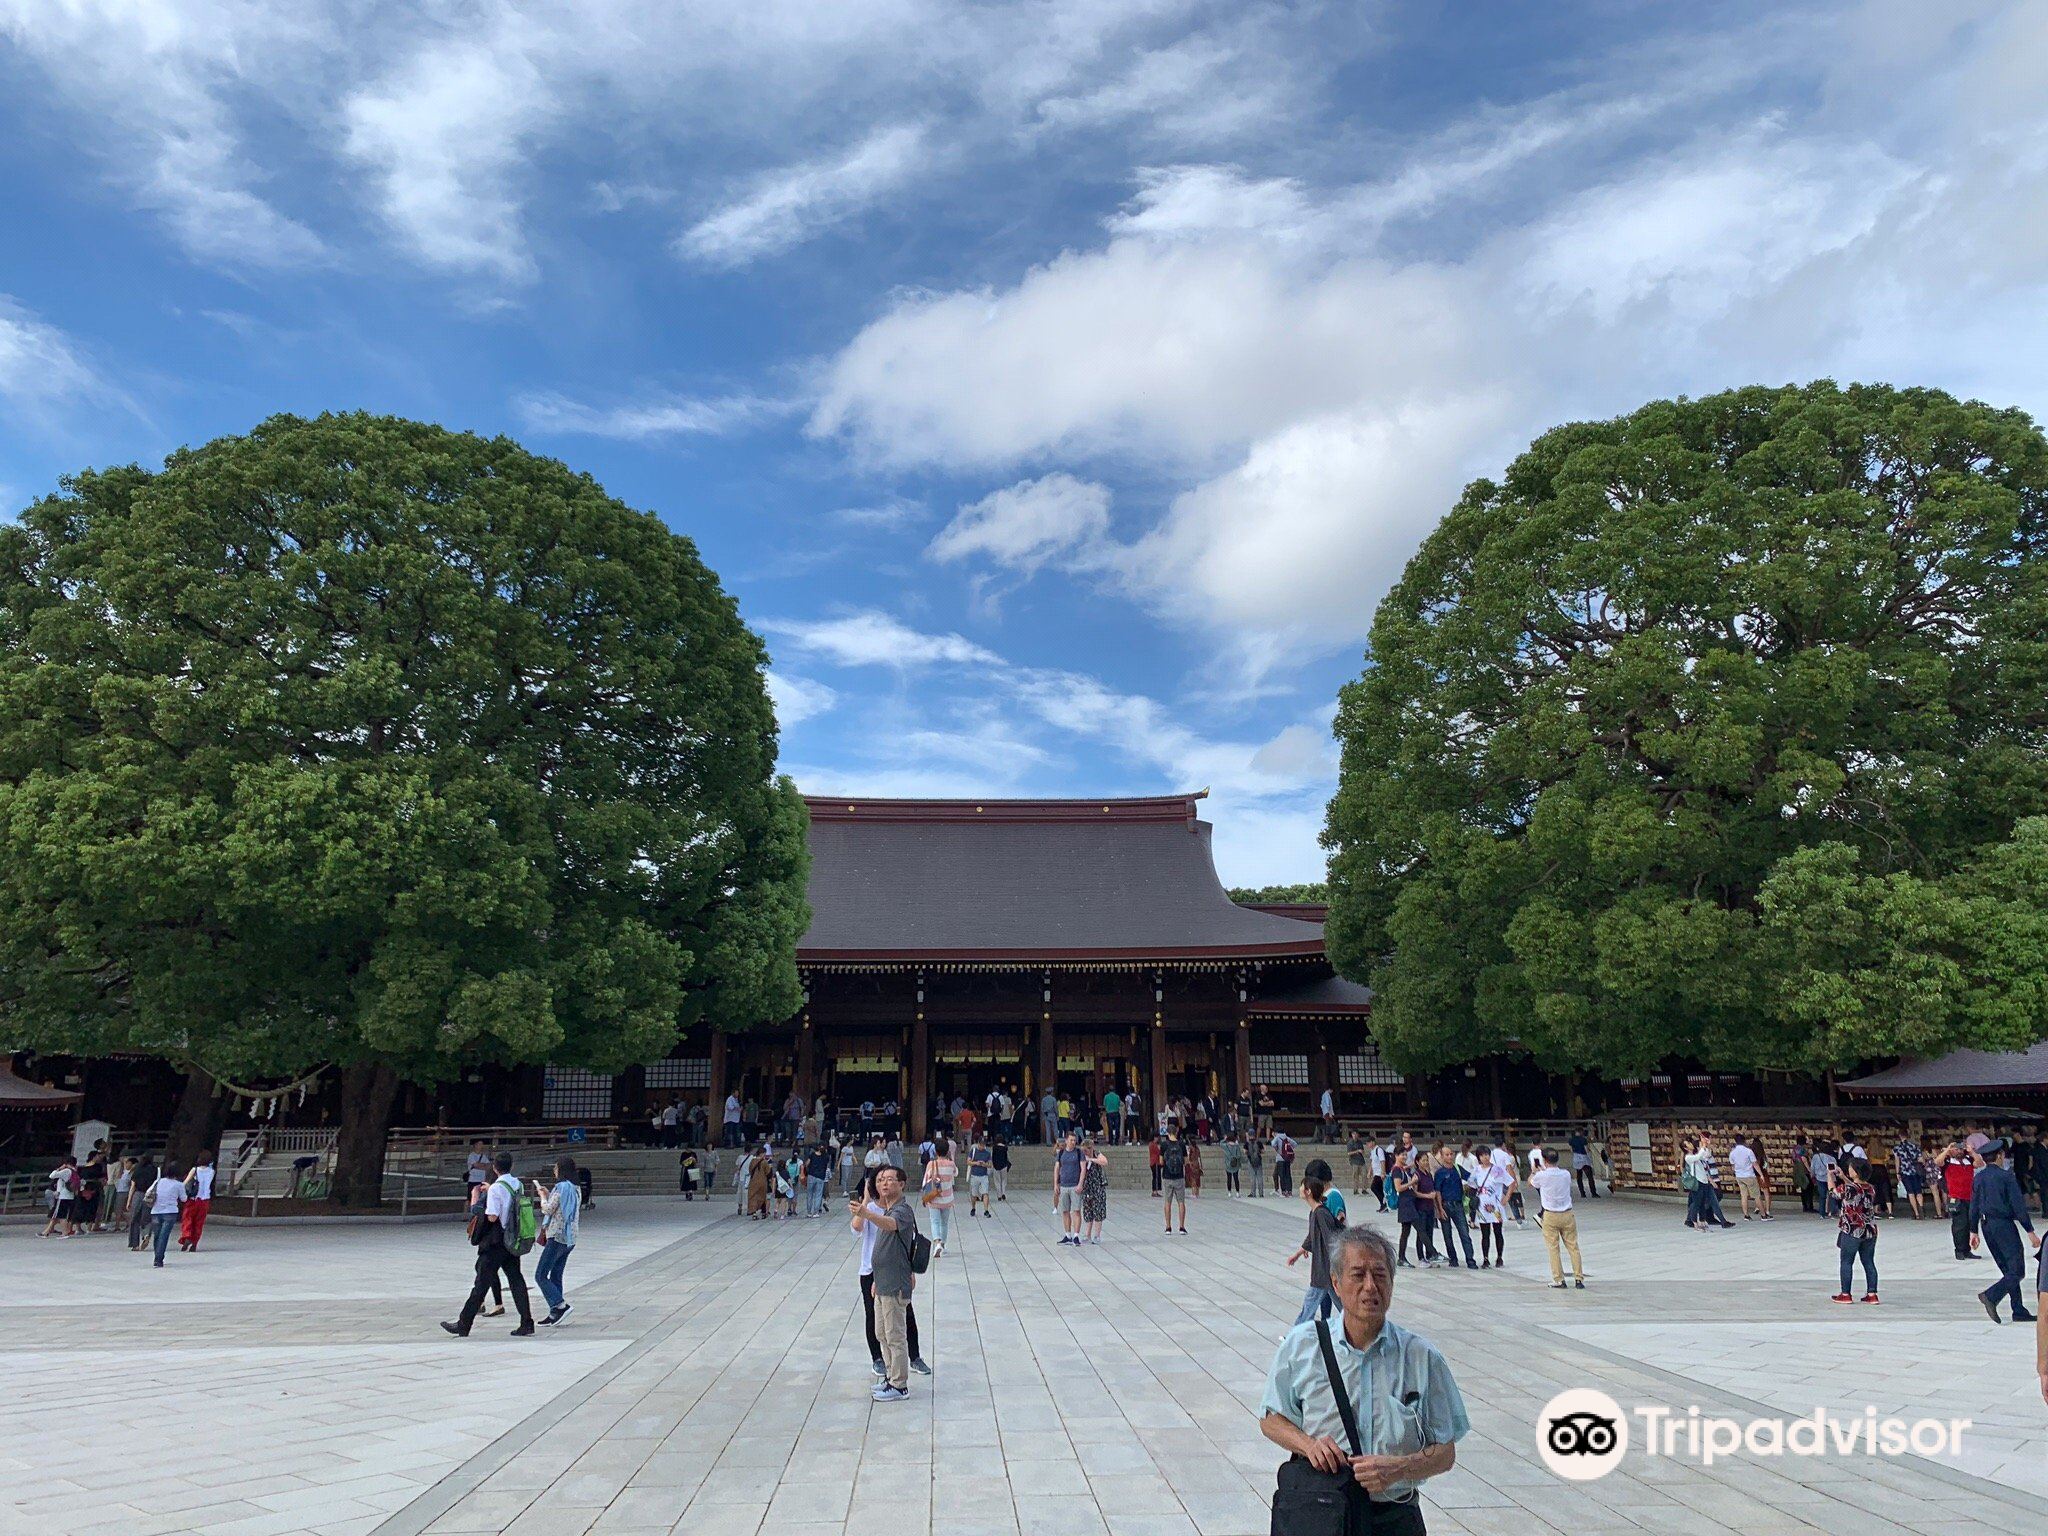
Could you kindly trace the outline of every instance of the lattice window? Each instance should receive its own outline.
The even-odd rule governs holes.
[[[667,1058],[648,1065],[645,1069],[645,1086],[650,1089],[671,1089],[708,1088],[710,1080],[710,1062],[708,1058]]]
[[[609,1074],[597,1074],[584,1069],[548,1067],[544,1075],[543,1118],[552,1121],[608,1120],[611,1116],[613,1077]]]
[[[1251,1057],[1251,1075],[1253,1083],[1261,1083],[1276,1087],[1307,1087],[1309,1079],[1307,1054],[1260,1055],[1255,1053]]]
[[[1340,1055],[1338,1059],[1338,1085],[1345,1087],[1401,1087],[1405,1081],[1402,1075],[1388,1066],[1380,1055],[1374,1042],[1365,1041],[1359,1054]]]

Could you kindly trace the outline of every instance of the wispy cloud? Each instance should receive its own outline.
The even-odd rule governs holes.
[[[1000,656],[956,633],[936,634],[921,632],[878,610],[861,610],[830,618],[815,620],[770,619],[759,621],[757,626],[771,635],[782,636],[798,649],[849,667],[879,665],[902,668],[946,664],[1002,664]]]
[[[786,731],[803,722],[829,711],[837,701],[838,693],[829,686],[810,678],[770,669],[766,676],[766,684],[779,726]]]
[[[127,403],[87,360],[75,342],[60,329],[44,321],[9,296],[0,293],[0,403],[10,415],[42,425],[63,409],[97,400]]]
[[[539,434],[592,436],[617,440],[643,442],[678,436],[718,436],[732,433],[796,409],[791,403],[747,393],[708,397],[670,396],[605,405],[577,401],[551,391],[533,391],[514,398],[514,412],[526,430]]]
[[[842,154],[782,169],[758,180],[743,197],[711,213],[677,238],[676,250],[686,258],[714,266],[739,267],[807,241],[827,227],[860,212],[912,182],[926,167],[931,157],[922,125],[900,125],[879,129]]]
[[[949,562],[981,557],[1029,574],[1056,559],[1072,561],[1098,548],[1109,532],[1110,493],[1105,486],[1081,480],[1062,471],[1020,482],[963,506],[931,542],[927,552],[934,560]]]

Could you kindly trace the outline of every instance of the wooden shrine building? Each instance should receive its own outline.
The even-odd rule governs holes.
[[[1324,952],[1320,908],[1248,907],[1231,901],[1216,876],[1199,794],[1112,800],[909,800],[809,797],[812,923],[797,953],[808,1001],[799,1017],[776,1029],[700,1033],[684,1045],[710,1054],[701,1080],[715,1106],[730,1088],[766,1106],[795,1090],[840,1104],[899,1102],[920,1131],[936,1093],[979,1101],[994,1086],[1039,1097],[1049,1084],[1080,1101],[1136,1086],[1151,1104],[1267,1083],[1284,1109],[1309,1112],[1326,1086],[1339,1089],[1350,1111],[1406,1103],[1404,1080],[1381,1064],[1366,1028],[1370,992],[1333,974]]]

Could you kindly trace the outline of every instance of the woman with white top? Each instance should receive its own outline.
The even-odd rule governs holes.
[[[179,1227],[181,1208],[186,1200],[186,1187],[177,1165],[167,1159],[149,1192],[150,1212],[154,1228],[154,1267],[164,1267],[165,1255],[172,1232]]]

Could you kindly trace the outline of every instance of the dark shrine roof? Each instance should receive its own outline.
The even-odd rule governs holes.
[[[1839,1085],[1843,1091],[1856,1095],[1950,1094],[1978,1090],[2048,1089],[2048,1040],[2020,1052],[2004,1053],[1961,1050],[1936,1058],[1908,1059],[1893,1067]]]
[[[1320,926],[1239,906],[1228,899],[1212,864],[1209,824],[1197,818],[1197,793],[1144,799],[1074,800],[902,800],[809,796],[812,924],[798,947],[802,962],[985,961],[1319,958],[1324,950]]]
[[[0,1064],[0,1109],[58,1109],[77,1104],[83,1099],[82,1093],[53,1088],[21,1078]]]
[[[1245,1008],[1248,1015],[1363,1014],[1370,1012],[1373,993],[1370,988],[1339,976],[1333,975],[1280,988],[1250,1001]]]

